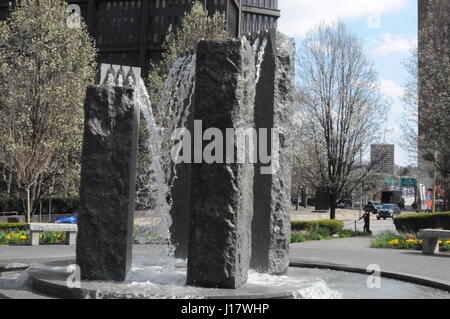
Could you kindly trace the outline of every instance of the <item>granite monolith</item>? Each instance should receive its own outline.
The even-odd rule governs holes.
[[[130,87],[116,86],[89,86],[86,93],[84,135],[82,151],[82,160],[80,190],[80,199],[76,259],[81,271],[81,279],[88,280],[121,281],[125,280],[126,275],[131,266],[132,256],[133,214],[134,216],[136,163],[139,117],[139,108],[135,103],[134,89]]]
[[[289,268],[289,248],[291,232],[290,216],[291,182],[291,166],[293,98],[295,55],[295,44],[294,40],[274,30],[251,36],[251,41],[256,53],[257,77],[255,107],[254,111],[255,125],[259,132],[258,157],[255,168],[253,192],[254,196],[254,215],[252,223],[252,255],[251,268],[259,271],[274,274],[284,274]],[[270,154],[271,161],[266,160]]]
[[[187,278],[188,285],[210,288],[237,288],[247,282],[251,253],[251,222],[253,211],[253,166],[250,162],[241,163],[237,161],[238,148],[234,142],[239,134],[226,139],[226,133],[233,129],[240,129],[245,131],[254,127],[253,109],[254,99],[255,68],[253,51],[249,43],[243,38],[223,41],[200,41],[197,48],[196,82],[194,114],[194,155],[195,161],[192,167],[190,221]],[[222,151],[223,155],[222,162],[218,161],[209,164],[201,157],[203,148],[213,141],[219,141],[222,135],[224,144],[215,150],[215,156]],[[231,148],[234,152],[227,153],[225,140],[231,143]],[[209,135],[208,140],[201,141],[203,134]],[[199,130],[198,125],[202,126]]]

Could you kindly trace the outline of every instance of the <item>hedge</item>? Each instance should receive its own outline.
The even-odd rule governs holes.
[[[52,214],[63,214],[74,213],[78,209],[79,203],[79,199],[76,197],[55,197],[49,198],[42,199],[42,214],[48,214],[50,200],[51,200]],[[21,214],[25,213],[23,204],[21,200],[16,198],[8,198],[0,197],[0,212],[17,212]],[[40,205],[37,202],[36,207],[36,215],[39,211]]]
[[[320,228],[325,228],[329,230],[331,234],[334,234],[338,233],[343,230],[344,226],[344,222],[340,220],[317,220],[315,221],[292,221],[291,224],[292,230],[297,231],[307,231],[316,230]]]
[[[442,213],[416,213],[401,215],[394,218],[394,223],[396,227],[397,231],[402,232],[417,233],[422,229],[435,229],[437,228],[450,229],[450,212],[446,212]]]
[[[21,200],[16,198],[0,197],[0,212],[22,212],[24,211],[23,204]]]
[[[22,231],[26,230],[26,227],[27,223],[0,223],[0,231],[7,231],[5,232],[12,231]]]

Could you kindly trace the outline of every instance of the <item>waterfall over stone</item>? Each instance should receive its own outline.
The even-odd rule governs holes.
[[[135,232],[141,243],[158,242],[165,243],[170,242],[170,228],[172,221],[170,214],[171,202],[171,189],[176,178],[176,166],[170,163],[174,153],[175,159],[179,151],[161,144],[170,142],[170,138],[174,129],[185,127],[190,111],[195,85],[195,64],[196,58],[195,54],[180,57],[175,63],[171,69],[162,92],[160,101],[157,106],[157,110],[169,110],[170,122],[170,127],[165,129],[158,126],[155,121],[149,96],[144,82],[141,78],[137,83],[136,94],[137,102],[142,112],[149,138],[145,142],[150,155],[142,164],[145,172],[145,184],[138,191],[138,195],[144,194],[149,196],[140,196],[145,199],[144,206],[150,207],[135,225]]]

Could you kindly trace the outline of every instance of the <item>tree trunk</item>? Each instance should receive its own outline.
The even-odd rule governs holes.
[[[307,194],[307,189],[306,186],[303,190],[302,195],[302,199],[303,207],[306,208],[307,208],[307,199],[308,201]]]
[[[446,181],[445,193],[446,203],[446,211],[450,211],[450,180],[447,176]]]
[[[335,218],[336,220],[336,201],[335,196],[331,195],[330,196],[330,219],[334,220]]]
[[[50,188],[50,194],[48,195],[53,196],[55,195],[54,192],[56,181],[56,174],[53,174]]]
[[[64,193],[65,197],[68,197],[69,191],[69,179],[68,172],[69,160],[67,155],[65,159],[64,177]]]
[[[296,202],[296,209],[294,210],[298,211],[299,207],[299,205],[298,201],[300,193],[301,187],[299,186],[297,187]]]
[[[8,174],[7,189],[7,197],[10,197],[11,193],[12,179],[12,172],[9,172]]]
[[[27,194],[27,222],[30,223],[31,223],[31,206],[32,208],[30,194],[30,189],[29,186],[26,190]]]
[[[333,205],[331,205],[330,208],[330,219],[334,220],[335,218],[336,220],[336,207]]]

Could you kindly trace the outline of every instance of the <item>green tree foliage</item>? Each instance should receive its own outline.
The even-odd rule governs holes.
[[[64,181],[66,192],[70,189],[71,179],[75,180],[72,189],[76,189],[78,175],[83,123],[83,104],[86,85],[92,83],[95,72],[96,50],[84,24],[74,25],[69,19],[68,5],[58,0],[21,0],[12,8],[9,18],[0,24],[0,119],[0,146],[2,154],[0,161],[13,174],[20,196],[25,202],[28,197],[27,212],[31,215],[34,211],[33,206],[43,196],[55,191],[54,187],[59,178]]]
[[[168,74],[171,68],[181,53],[189,49],[196,50],[197,41],[201,39],[212,40],[222,40],[229,37],[226,27],[226,18],[224,13],[217,12],[210,17],[207,12],[203,7],[201,2],[194,2],[191,10],[184,15],[179,26],[170,25],[167,32],[162,47],[163,51],[160,62],[150,62],[149,87],[150,99],[155,107],[158,103]],[[155,116],[161,125],[164,125],[168,110],[161,110],[155,109]]]
[[[190,11],[186,12],[179,25],[177,26],[170,25],[168,29],[162,46],[163,52],[159,61],[150,61],[150,71],[148,79],[150,99],[152,103],[152,109],[157,126],[160,128],[161,150],[163,161],[166,165],[164,167],[167,184],[171,178],[173,171],[173,167],[170,156],[170,150],[172,146],[171,135],[171,126],[173,119],[174,111],[170,106],[166,108],[158,107],[159,102],[162,97],[162,92],[170,70],[181,54],[187,50],[196,50],[197,43],[200,39],[213,40],[222,40],[229,37],[227,30],[225,14],[217,12],[211,15],[204,9],[200,1],[195,1]],[[145,186],[148,180],[149,173],[144,164],[148,160],[149,152],[144,141],[147,141],[148,133],[145,127],[141,126],[140,133],[139,158],[137,188],[137,205],[138,209],[148,209],[147,204],[149,196],[148,191]],[[172,87],[171,95],[176,91],[175,82]]]

